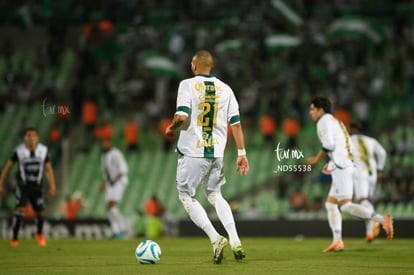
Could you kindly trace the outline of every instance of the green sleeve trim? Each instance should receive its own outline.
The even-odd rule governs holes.
[[[184,155],[179,149],[177,145],[176,148],[176,152],[182,156],[184,156]]]
[[[240,122],[240,118],[239,115],[238,115],[231,117],[229,123],[230,121],[231,126],[232,125],[236,123]]]
[[[190,108],[185,106],[179,106],[178,108],[177,106],[176,112],[184,112],[188,114],[190,113]]]
[[[326,148],[322,147],[322,149],[323,151],[328,153],[329,151],[330,153],[330,150]]]

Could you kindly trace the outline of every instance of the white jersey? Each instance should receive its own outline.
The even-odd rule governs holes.
[[[102,157],[102,164],[105,176],[105,179],[109,182],[113,180],[118,174],[122,174],[122,176],[118,182],[128,184],[128,166],[126,161],[122,153],[119,149],[113,147],[105,152]]]
[[[332,163],[337,167],[342,169],[349,166],[353,166],[353,162],[352,149],[353,146],[348,132],[343,123],[334,117],[329,113],[324,113],[320,118],[317,123],[317,134],[320,141],[322,145],[322,149],[327,153],[330,158]]]
[[[383,170],[385,165],[386,157],[386,152],[385,150],[376,139],[363,135],[359,134],[355,134],[351,136],[351,138],[354,145],[353,153],[354,159],[355,164],[358,171],[364,171],[371,175],[376,175],[377,170]]]
[[[225,148],[227,141],[227,123],[232,125],[240,123],[238,103],[232,90],[229,86],[217,78],[211,75],[198,75],[181,81],[178,89],[176,114],[189,116],[189,122],[184,125],[179,137],[177,146],[177,150],[180,154],[192,157],[199,157],[212,158],[223,157]]]

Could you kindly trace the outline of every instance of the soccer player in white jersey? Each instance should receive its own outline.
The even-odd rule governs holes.
[[[339,251],[344,250],[344,244],[342,238],[342,218],[340,210],[356,217],[366,220],[372,219],[382,224],[389,240],[393,238],[394,232],[392,218],[390,215],[379,215],[372,209],[352,202],[353,190],[353,179],[354,169],[353,156],[351,152],[352,143],[348,132],[343,123],[331,115],[331,105],[328,99],[321,97],[317,97],[311,101],[309,114],[317,125],[317,135],[321,143],[322,148],[317,155],[307,159],[307,164],[314,165],[324,158],[328,155],[330,159],[327,170],[331,171],[332,179],[331,187],[325,204],[327,211],[328,221],[333,234],[333,241],[331,245],[322,251],[324,252]]]
[[[193,222],[206,233],[213,245],[213,263],[220,264],[223,257],[223,249],[228,243],[227,239],[218,233],[209,219],[205,210],[195,197],[196,189],[201,185],[211,205],[215,207],[217,215],[227,232],[232,250],[236,260],[242,260],[245,256],[245,252],[242,247],[236,228],[235,221],[228,203],[221,194],[221,187],[226,181],[223,172],[223,157],[227,139],[227,125],[230,124],[238,151],[237,168],[241,176],[247,174],[249,169],[244,142],[244,137],[240,121],[238,103],[232,90],[229,86],[211,74],[214,63],[212,55],[207,51],[198,51],[192,58],[191,67],[194,77],[183,80],[179,85],[177,99],[177,108],[172,122],[166,130],[166,136],[174,136],[178,128],[182,126],[177,145],[177,151],[179,155],[177,169],[176,182],[180,200]]]
[[[112,141],[110,138],[106,138],[101,141],[103,151],[102,160],[102,165],[104,174],[104,178],[101,183],[99,190],[101,193],[106,188],[105,198],[108,214],[108,218],[113,234],[110,238],[113,239],[120,239],[126,232],[126,223],[124,218],[117,207],[118,202],[120,202],[123,196],[124,191],[128,183],[128,165],[121,151],[118,149],[112,146]]]
[[[374,211],[374,207],[370,200],[372,199],[376,186],[377,178],[381,177],[385,164],[387,154],[385,149],[383,147],[375,138],[364,135],[360,133],[361,127],[355,123],[351,123],[349,129],[354,150],[352,152],[356,169],[354,176],[354,197],[357,202],[366,207]],[[366,234],[365,241],[370,244],[379,232],[379,224],[371,220],[366,220]]]
[[[44,213],[45,205],[45,200],[43,192],[43,173],[44,171],[49,184],[49,189],[48,194],[51,199],[55,196],[55,178],[51,162],[48,155],[48,150],[46,146],[38,142],[39,138],[37,130],[32,127],[25,128],[24,143],[16,147],[11,158],[8,161],[2,172],[0,179],[0,193],[3,193],[3,186],[14,164],[18,161],[18,181],[15,192],[16,198],[16,206],[13,215],[12,230],[13,234],[10,245],[14,247],[19,246],[18,236],[21,223],[22,224],[25,213],[25,205],[30,202],[36,214],[35,221],[37,229],[35,236],[39,246],[46,246],[46,240],[43,234]]]

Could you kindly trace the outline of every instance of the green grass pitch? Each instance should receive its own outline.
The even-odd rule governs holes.
[[[134,255],[135,248],[142,239],[112,241],[108,240],[49,240],[47,247],[38,247],[35,240],[20,240],[20,247],[10,247],[8,241],[4,240],[0,241],[0,274],[117,274],[198,274],[336,274],[414,274],[414,239],[398,239],[391,241],[379,238],[371,244],[365,244],[363,239],[344,239],[346,249],[342,252],[324,253],[320,251],[330,244],[331,238],[308,238],[296,240],[292,238],[242,238],[243,244],[247,254],[246,259],[238,262],[234,259],[229,247],[226,248],[222,264],[216,265],[212,263],[212,250],[206,236],[201,238],[162,238],[154,240],[160,244],[162,251],[161,261],[153,265],[144,265],[137,262]]]

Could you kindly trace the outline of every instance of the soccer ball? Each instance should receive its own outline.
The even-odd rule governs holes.
[[[135,253],[135,255],[138,261],[142,264],[153,264],[157,263],[160,259],[161,255],[161,249],[159,245],[155,242],[151,240],[143,240],[137,247]]]

